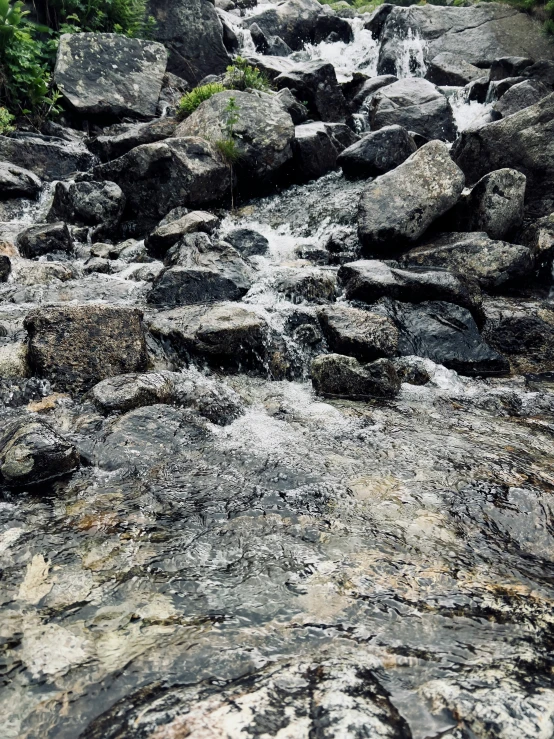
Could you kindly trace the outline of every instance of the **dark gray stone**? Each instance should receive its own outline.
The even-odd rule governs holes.
[[[19,196],[33,198],[37,195],[41,188],[41,180],[29,170],[23,168],[9,162],[0,162],[0,199],[10,198]]]
[[[393,322],[386,317],[367,311],[338,304],[318,309],[317,314],[330,351],[355,357],[361,360],[370,361],[382,357],[391,357],[397,353],[398,345],[398,332]]]
[[[89,139],[87,143],[88,147],[103,163],[124,155],[132,149],[139,145],[151,143],[173,137],[178,121],[174,118],[167,117],[162,119],[141,123],[134,123],[118,124],[107,129],[101,134]]]
[[[525,69],[533,64],[533,60],[529,58],[525,57],[509,56],[511,57],[503,57],[493,61],[490,68],[489,79],[492,81],[499,81],[511,77],[516,77],[521,75]]]
[[[11,269],[11,263],[9,257],[5,255],[0,255],[0,282],[6,282],[10,273]]]
[[[175,220],[171,219],[168,223],[163,222],[146,238],[145,244],[149,252],[157,257],[163,257],[169,248],[170,248],[179,241],[187,234],[200,232],[207,233],[212,233],[218,226],[220,222],[216,216],[210,213],[202,211],[192,211]]]
[[[73,224],[92,226],[101,224],[105,229],[118,223],[123,213],[125,205],[125,197],[120,187],[114,182],[105,181],[103,182],[58,182],[55,188],[53,201],[48,216],[48,220],[63,220]]]
[[[21,254],[30,259],[39,257],[54,252],[61,252],[70,253],[73,249],[73,245],[70,233],[65,222],[57,222],[49,224],[38,224],[27,228],[19,233],[17,239],[17,245]]]
[[[297,98],[302,101],[306,101],[309,112],[317,118],[329,122],[345,122],[348,114],[345,98],[337,81],[335,70],[332,64],[323,61],[316,60],[297,64],[292,68],[276,77],[273,83],[279,88],[287,88],[295,91]]]
[[[348,146],[358,140],[358,136],[347,125],[336,123],[312,122],[295,127],[293,170],[293,178],[295,182],[305,182],[316,179],[337,168],[339,154]]]
[[[384,173],[398,166],[418,149],[413,138],[404,127],[396,125],[391,125],[366,135],[342,152],[337,159],[337,163],[342,169],[346,177],[350,179],[374,177]]]
[[[517,112],[538,102],[549,94],[549,89],[539,81],[531,80],[526,80],[512,86],[493,106],[493,111],[494,115],[501,118],[505,118]]]
[[[393,398],[398,394],[401,384],[393,362],[387,359],[380,359],[367,364],[362,364],[352,357],[336,354],[329,354],[316,357],[311,366],[312,383],[317,394],[327,397],[341,397],[362,400],[370,398]]]
[[[393,75],[382,75],[384,76],[371,77],[364,82],[356,93],[352,100],[351,106],[353,113],[363,108],[368,108],[375,93],[380,89],[398,81],[397,77]]]
[[[0,136],[0,159],[28,170],[38,177],[46,181],[68,179],[77,173],[89,170],[97,161],[96,157],[79,141],[69,142],[62,139],[36,134],[30,134],[19,133],[11,136]]]
[[[269,242],[266,237],[254,230],[247,228],[239,228],[226,233],[223,238],[227,242],[239,252],[243,257],[260,256],[265,255],[269,249]]]
[[[436,85],[445,86],[464,86],[472,81],[482,77],[483,73],[481,69],[465,61],[463,56],[458,55],[447,52],[443,52],[434,57],[428,64],[425,78]]]

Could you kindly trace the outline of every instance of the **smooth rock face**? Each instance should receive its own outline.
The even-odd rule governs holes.
[[[536,216],[546,215],[554,210],[554,94],[550,94],[538,103],[522,110],[506,118],[475,130],[464,131],[453,147],[452,156],[466,175],[469,184],[473,184],[486,174],[495,170],[507,167],[516,169],[527,177],[526,201],[526,210],[529,215]]]
[[[135,374],[125,374],[103,380],[91,390],[91,397],[99,409],[106,413],[115,412],[126,412],[135,408],[162,403],[191,408],[214,423],[221,425],[229,424],[243,412],[243,405],[239,396],[222,383],[203,377],[200,373],[185,375],[175,372],[164,371],[155,373]]]
[[[144,370],[146,366],[146,346],[141,321],[142,313],[137,309],[90,304],[85,306],[69,306],[36,308],[27,315],[24,324],[29,336],[29,360],[33,372],[39,376],[49,379],[55,389],[72,393],[85,391],[104,378],[127,372]]]
[[[384,297],[409,302],[418,303],[429,300],[441,300],[461,305],[479,316],[480,312],[480,291],[470,282],[445,270],[432,269],[432,265],[426,265],[428,269],[398,269],[376,260],[361,260],[345,264],[339,270],[339,280],[343,284],[346,297],[350,300],[361,300],[368,303],[373,303]]]
[[[240,253],[243,257],[260,256],[267,254],[269,247],[269,240],[261,234],[254,230],[246,228],[238,228],[226,233],[223,238],[228,243]]]
[[[77,112],[86,115],[97,115],[150,117],[155,115],[167,61],[167,52],[163,45],[155,42],[126,37],[118,34],[91,33],[61,34],[53,79],[64,97]]]
[[[337,159],[337,163],[343,170],[345,177],[350,179],[374,177],[389,171],[402,163],[418,149],[413,138],[406,129],[398,125],[391,125],[365,135],[357,142],[343,151]]]
[[[380,89],[374,96],[371,103],[370,118],[371,129],[375,130],[395,124],[402,126],[429,139],[454,140],[456,136],[456,128],[452,110],[446,98],[432,83],[420,78],[406,78]]]
[[[455,233],[444,234],[425,245],[415,248],[402,257],[402,263],[407,266],[441,267],[475,279],[484,290],[490,290],[525,277],[531,273],[534,265],[533,255],[527,247],[491,239],[484,233]]]
[[[100,225],[107,226],[117,224],[123,212],[125,204],[125,197],[121,189],[116,183],[108,181],[104,182],[60,182],[56,184],[52,206],[48,216],[48,220],[62,220],[79,225]]]
[[[310,113],[323,121],[334,122],[342,122],[346,121],[347,111],[346,102],[337,80],[335,70],[331,63],[315,60],[298,64],[289,70],[284,72],[275,78],[274,83],[278,88],[285,88],[294,89],[299,100],[306,101],[307,106]]]
[[[20,167],[7,161],[0,162],[0,198],[2,199],[20,196],[27,197],[35,197],[41,189],[41,180],[29,170]]]
[[[524,212],[524,204],[526,185],[526,176],[517,170],[505,168],[490,173],[482,178],[473,188],[470,193],[461,197],[459,202],[452,211],[445,215],[444,222],[451,230],[470,231],[485,231],[491,239],[501,239],[522,224]]]
[[[186,80],[190,85],[195,86],[207,75],[224,73],[231,61],[223,42],[223,30],[214,5],[206,0],[149,0],[148,11],[155,19],[156,23],[153,33],[154,39],[162,43],[169,50],[168,71]]]
[[[51,480],[73,472],[79,467],[79,454],[73,445],[58,434],[44,422],[33,415],[24,414],[3,419],[0,425],[0,481],[9,486],[33,485]]]
[[[162,142],[139,146],[112,162],[100,165],[93,169],[93,177],[98,180],[109,180],[117,183],[125,194],[129,214],[138,219],[158,221],[176,206],[200,207],[217,201],[229,191],[229,177],[227,168],[220,159],[212,145],[201,138],[168,138]]]
[[[463,56],[456,55],[448,52],[444,52],[435,56],[428,64],[425,78],[436,85],[455,86],[464,86],[472,81],[480,78],[483,74],[483,70],[465,61]]]
[[[380,307],[395,323],[399,331],[399,354],[407,356],[414,355],[430,359],[464,375],[495,375],[504,374],[509,371],[509,363],[505,358],[486,344],[480,335],[475,322],[469,311],[462,307],[447,302],[437,301],[426,302],[416,305],[392,301]]]
[[[200,105],[198,109],[177,128],[175,136],[198,136],[213,142],[226,138],[225,128],[227,117],[226,108],[230,99],[234,98],[238,108],[238,120],[233,129],[240,156],[237,168],[243,172],[245,178],[253,177],[263,179],[276,173],[292,156],[292,141],[294,137],[294,127],[290,116],[273,96],[265,93],[251,93],[236,91],[226,91],[215,95]]]
[[[499,101],[494,104],[493,111],[496,117],[505,118],[525,108],[535,104],[548,95],[550,91],[547,87],[540,82],[532,80],[525,80],[510,87],[502,96]]]
[[[20,253],[25,257],[32,259],[54,252],[62,252],[69,253],[73,250],[73,245],[70,233],[67,226],[64,222],[56,222],[51,224],[38,224],[30,227],[20,232],[17,238],[17,243]]]
[[[0,159],[25,169],[44,180],[48,181],[68,178],[77,173],[89,170],[97,161],[95,156],[80,142],[69,142],[54,137],[20,133],[11,137],[0,136]]]
[[[219,225],[219,219],[213,214],[203,211],[193,211],[175,220],[165,223],[160,224],[145,240],[145,244],[149,252],[156,256],[163,256],[167,251],[171,247],[175,244],[187,234],[199,232],[210,233]]]
[[[320,355],[313,361],[311,366],[312,382],[316,393],[324,396],[343,397],[354,399],[381,398],[393,398],[398,394],[401,384],[393,362],[387,359],[380,359],[367,364],[362,364],[352,357],[335,354]]]
[[[294,151],[293,174],[295,182],[305,182],[316,179],[337,168],[339,154],[345,149],[345,145],[355,142],[358,137],[345,124],[332,124],[320,122],[312,122],[295,127],[295,138],[293,144]]]
[[[360,241],[368,252],[386,253],[399,248],[407,242],[413,242],[420,238],[434,220],[451,208],[457,201],[463,190],[465,178],[462,172],[454,163],[445,144],[434,141],[425,145],[398,167],[371,182],[363,192],[359,205],[358,230]]]
[[[398,332],[391,320],[381,315],[338,304],[319,309],[317,313],[324,335],[332,352],[353,356],[361,360],[369,361],[382,357],[390,357],[396,354],[398,346]]]

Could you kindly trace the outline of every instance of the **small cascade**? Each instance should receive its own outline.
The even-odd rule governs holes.
[[[467,90],[464,88],[456,88],[452,94],[448,95],[449,100],[453,113],[458,132],[460,133],[473,127],[476,123],[489,114],[492,107],[492,102],[480,103],[474,100],[470,102],[467,98]]]
[[[396,75],[401,78],[410,77],[424,77],[427,69],[425,59],[426,42],[422,39],[410,28],[406,35],[399,43],[399,50],[396,61]]]

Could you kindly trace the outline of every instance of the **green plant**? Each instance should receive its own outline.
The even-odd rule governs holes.
[[[152,34],[155,26],[155,19],[148,14],[148,0],[46,0],[46,17],[48,25],[60,32],[76,32],[80,31],[105,32],[115,32],[131,37],[149,38]]]
[[[240,160],[241,156],[236,140],[234,127],[238,123],[240,116],[240,110],[234,97],[230,97],[224,110],[225,114],[224,131],[224,138],[220,139],[215,142],[216,147],[229,170],[231,195],[231,209],[234,210],[234,202],[233,181],[234,177],[233,168],[236,163]]]
[[[14,123],[14,117],[5,107],[0,107],[0,135],[6,135],[14,130],[13,121]]]
[[[185,117],[195,111],[201,103],[210,98],[214,95],[225,90],[224,86],[220,83],[208,83],[208,84],[200,86],[185,94],[181,99],[178,105],[177,114],[179,118]]]
[[[266,74],[262,72],[256,67],[251,66],[246,59],[238,56],[234,59],[234,64],[227,67],[227,74],[225,80],[225,86],[230,89],[241,90],[252,89],[266,91],[271,88],[269,80]]]

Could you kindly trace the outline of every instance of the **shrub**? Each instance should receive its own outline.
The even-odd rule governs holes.
[[[212,96],[225,90],[224,86],[220,83],[208,83],[208,84],[200,86],[185,94],[181,99],[178,105],[178,109],[177,113],[178,117],[182,118],[189,115],[197,109],[201,103],[211,98]]]
[[[234,61],[233,65],[227,67],[227,74],[225,80],[226,86],[230,89],[241,90],[252,89],[266,91],[272,87],[266,74],[262,72],[256,67],[252,67],[244,58],[237,56]]]
[[[6,135],[14,130],[14,126],[12,125],[14,120],[14,116],[4,107],[0,107],[0,135]]]
[[[46,19],[48,24],[57,31],[66,32],[90,31],[97,32],[115,32],[131,37],[139,37],[146,38],[151,37],[155,23],[153,17],[147,14],[147,0],[46,0]]]

